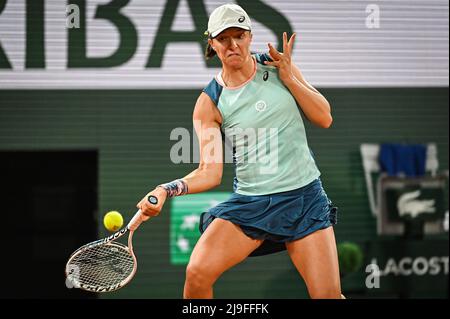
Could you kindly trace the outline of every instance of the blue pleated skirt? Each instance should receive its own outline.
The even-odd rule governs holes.
[[[316,179],[306,186],[290,191],[265,195],[249,196],[233,193],[229,199],[201,214],[199,229],[202,234],[216,217],[228,220],[239,226],[248,237],[255,239],[261,239],[265,242],[249,256],[259,256],[285,250],[285,243],[302,238],[318,230],[327,228],[337,223],[337,207],[334,207],[324,190],[320,179]]]

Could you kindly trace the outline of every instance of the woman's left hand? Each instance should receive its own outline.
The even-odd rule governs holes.
[[[293,33],[288,42],[287,39],[287,34],[285,31],[283,34],[283,52],[277,51],[269,42],[268,44],[269,50],[269,54],[273,62],[265,61],[265,65],[270,65],[278,68],[279,72],[279,79],[285,83],[288,81],[293,79],[294,77],[292,70],[292,66],[291,57],[294,41],[297,33]]]

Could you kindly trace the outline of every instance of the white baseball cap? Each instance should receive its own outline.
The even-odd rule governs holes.
[[[251,31],[251,23],[250,19],[248,15],[243,8],[238,5],[234,4],[225,4],[215,9],[211,14],[209,18],[208,25],[208,30],[205,32],[212,38],[216,37],[220,33],[226,29],[232,27],[236,27]]]

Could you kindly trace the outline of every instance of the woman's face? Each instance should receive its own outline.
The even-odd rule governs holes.
[[[222,63],[227,65],[236,67],[240,67],[250,54],[250,46],[252,38],[252,34],[248,31],[243,29],[237,28],[228,28],[222,32],[217,36],[213,39],[208,40],[210,44],[216,52],[218,56]]]

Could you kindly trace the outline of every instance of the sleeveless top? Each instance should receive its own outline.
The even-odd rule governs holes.
[[[244,195],[263,195],[289,191],[305,186],[320,176],[320,172],[317,167],[308,145],[305,129],[300,110],[293,96],[278,77],[278,71],[275,67],[264,65],[263,61],[270,60],[267,54],[253,54],[255,69],[250,79],[238,87],[226,87],[220,73],[211,81],[203,91],[210,97],[221,113],[222,119],[221,131],[225,138],[225,155],[229,154],[232,158],[235,166],[235,173],[233,189],[236,193]]]

